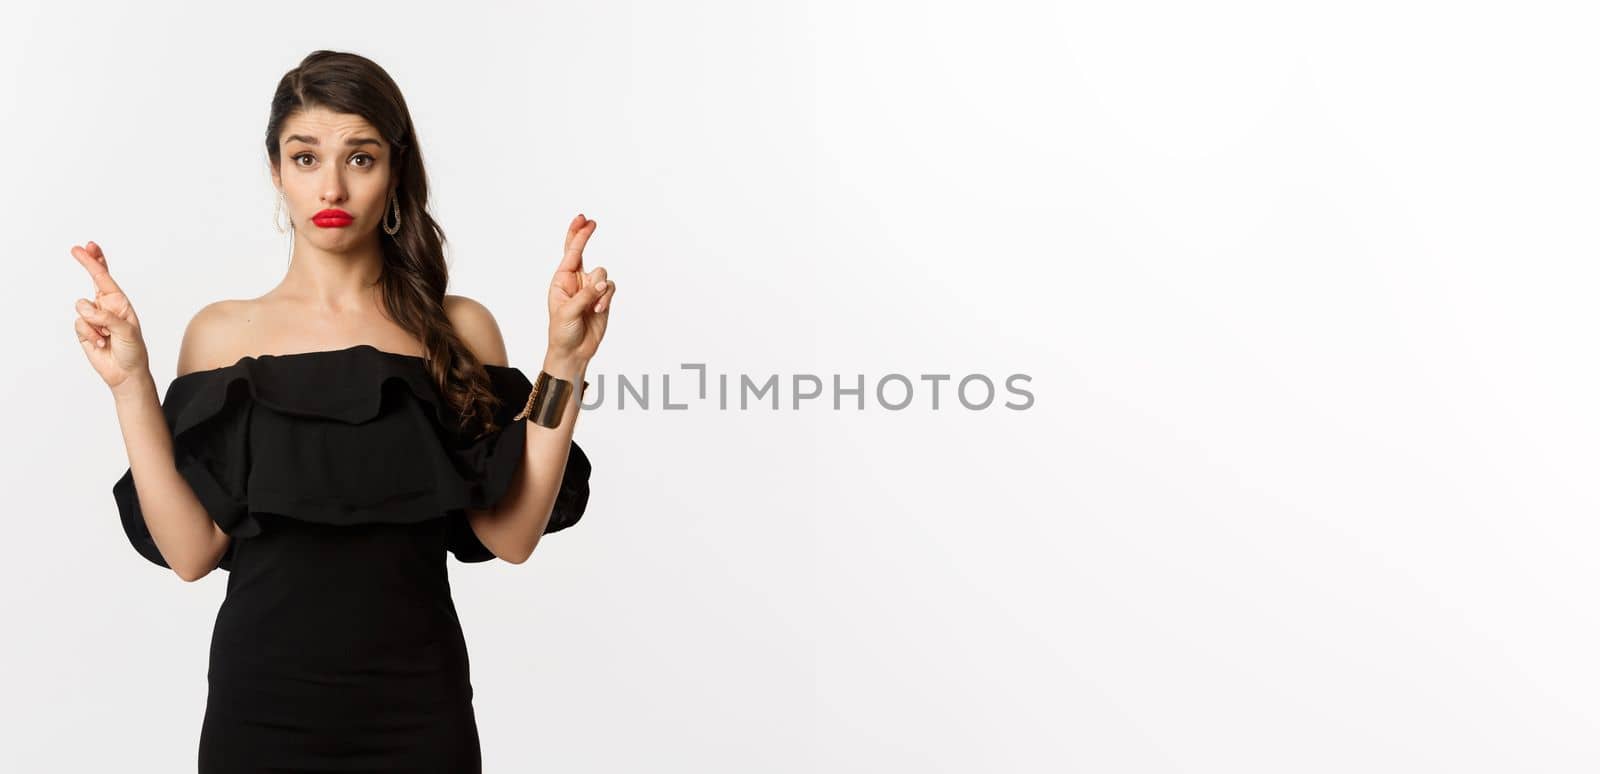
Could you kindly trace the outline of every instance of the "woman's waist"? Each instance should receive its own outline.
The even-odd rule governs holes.
[[[295,582],[232,584],[219,609],[212,635],[212,666],[227,674],[301,674],[308,680],[351,672],[404,674],[455,671],[457,662],[465,659],[464,635],[447,587],[429,591],[406,584],[346,578],[339,584]]]
[[[327,641],[358,650],[380,648],[389,641],[404,646],[460,638],[460,627],[445,566],[441,530],[434,524],[368,524],[337,526],[299,522],[286,516],[263,520],[262,534],[239,540],[229,574],[226,596],[219,610],[215,636],[224,640],[291,644],[306,641]]]
[[[394,706],[471,698],[470,667],[464,639],[457,625],[392,626],[368,628],[365,621],[351,621],[341,625],[294,625],[275,628],[258,619],[230,615],[226,607],[218,619],[210,648],[208,678],[214,691],[222,690],[231,702],[259,709],[277,704],[301,710],[312,704],[332,710],[335,705],[354,701],[355,707]]]
[[[411,588],[426,593],[449,592],[446,566],[446,527],[443,518],[414,523],[374,522],[336,525],[303,520],[290,516],[259,512],[254,514],[261,524],[261,533],[247,538],[235,537],[229,583],[230,594],[237,586],[267,584],[277,586],[308,589],[363,586]]]

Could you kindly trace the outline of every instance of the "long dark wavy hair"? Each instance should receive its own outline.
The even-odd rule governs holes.
[[[379,131],[392,148],[389,160],[401,214],[401,228],[395,235],[380,234],[383,264],[380,281],[385,311],[400,327],[420,339],[430,375],[449,405],[462,420],[456,431],[470,434],[474,427],[484,434],[495,429],[494,413],[500,404],[484,366],[459,338],[443,309],[449,275],[444,256],[445,233],[427,210],[428,190],[427,178],[412,119],[402,93],[389,74],[373,61],[353,53],[317,49],[282,77],[273,96],[265,139],[268,156],[275,168],[280,164],[279,136],[286,121],[299,110],[320,107],[336,112],[359,115]]]

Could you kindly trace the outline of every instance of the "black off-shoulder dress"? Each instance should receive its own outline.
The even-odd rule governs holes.
[[[242,358],[231,366],[181,375],[170,383],[161,406],[172,434],[176,466],[215,522],[233,538],[218,567],[229,571],[225,598],[218,612],[210,651],[208,699],[198,747],[200,772],[313,771],[479,772],[481,767],[467,651],[446,572],[446,552],[466,563],[495,558],[470,529],[464,509],[489,507],[505,495],[524,456],[528,421],[514,421],[533,385],[516,367],[485,366],[501,405],[495,418],[501,429],[477,439],[464,436],[420,358],[359,345],[345,349]],[[587,507],[590,462],[573,442],[547,534],[574,525]],[[141,556],[168,567],[149,535],[129,469],[112,488],[126,534]]]

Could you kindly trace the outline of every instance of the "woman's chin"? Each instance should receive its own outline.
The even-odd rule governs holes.
[[[313,225],[307,235],[307,240],[317,248],[330,252],[338,252],[344,249],[348,249],[372,239],[376,230],[358,230],[355,224],[347,226],[326,228]]]

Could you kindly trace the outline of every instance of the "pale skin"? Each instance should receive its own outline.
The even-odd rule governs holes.
[[[242,357],[341,349],[363,343],[401,354],[422,354],[419,341],[383,314],[376,283],[381,269],[380,226],[392,187],[388,142],[362,117],[316,108],[291,116],[280,134],[280,165],[271,169],[274,185],[283,193],[294,228],[293,261],[280,284],[259,298],[217,301],[201,308],[186,326],[178,358],[178,375],[230,365]],[[140,503],[150,534],[168,565],[185,581],[199,580],[216,567],[231,538],[216,525],[175,466],[171,439],[137,315],[126,293],[112,277],[102,247],[91,241],[70,251],[93,280],[94,299],[77,299],[74,327],[84,355],[112,393]],[[557,428],[528,424],[524,462],[507,495],[491,509],[468,511],[469,524],[482,543],[499,558],[519,564],[529,559],[548,523],[564,472],[579,408],[572,398]],[[549,328],[542,369],[579,386],[604,335],[616,286],[602,266],[586,272],[582,253],[598,223],[579,214],[568,225],[563,252],[548,289]],[[444,313],[468,348],[485,364],[508,366],[506,347],[496,320],[483,305],[465,296],[445,295]],[[355,217],[345,228],[321,228],[310,217],[325,208],[340,208]]]

